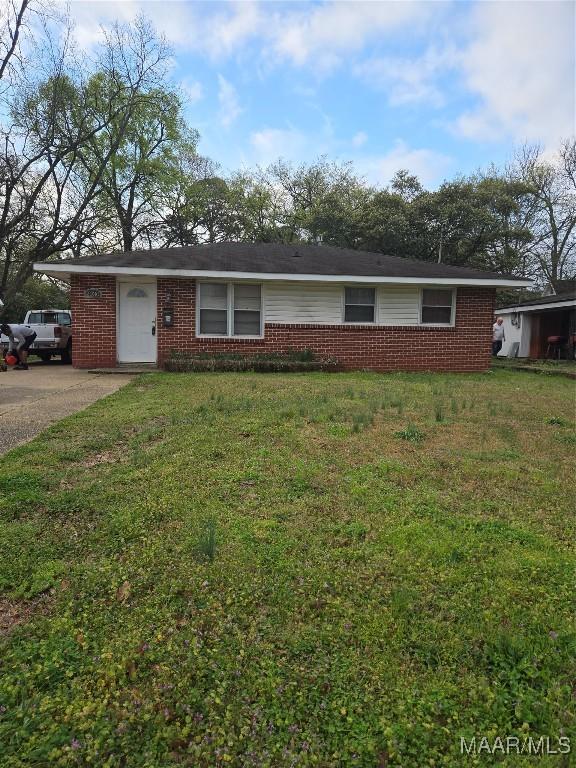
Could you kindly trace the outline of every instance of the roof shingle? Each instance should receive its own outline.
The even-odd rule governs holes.
[[[229,242],[202,245],[105,254],[57,262],[61,264],[82,266],[190,270],[305,275],[338,275],[420,278],[502,279],[521,280],[515,277],[463,267],[421,261],[369,252],[323,245],[267,243]]]

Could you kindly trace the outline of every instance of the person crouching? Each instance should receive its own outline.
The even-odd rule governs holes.
[[[16,324],[8,324],[4,323],[0,325],[0,331],[4,334],[9,337],[9,350],[15,353],[18,358],[19,363],[15,366],[14,370],[28,370],[28,366],[27,362],[28,356],[28,352],[37,335],[29,326]]]

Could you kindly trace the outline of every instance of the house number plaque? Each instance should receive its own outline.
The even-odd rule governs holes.
[[[103,289],[97,288],[87,288],[84,292],[84,298],[98,299],[103,297]]]

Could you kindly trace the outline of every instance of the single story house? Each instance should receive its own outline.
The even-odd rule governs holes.
[[[564,292],[525,301],[498,309],[494,315],[503,317],[505,340],[499,356],[535,358],[535,359],[560,355],[564,357],[574,357],[574,351],[576,332],[576,291],[569,290]],[[554,343],[548,343],[551,338],[559,339]]]
[[[489,368],[495,293],[497,287],[524,287],[529,281],[471,269],[326,246],[266,243],[220,243],[195,246],[109,254],[35,265],[35,270],[70,282],[74,332],[73,363],[78,368],[107,367],[137,363],[163,364],[171,351],[257,353],[310,349],[319,355],[336,357],[344,369],[479,371]]]

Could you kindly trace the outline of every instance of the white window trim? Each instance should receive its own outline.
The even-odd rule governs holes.
[[[195,321],[196,337],[207,339],[238,339],[242,340],[259,339],[264,338],[264,287],[259,281],[215,280],[209,280],[197,281],[197,288]],[[227,287],[227,334],[206,334],[200,333],[200,296],[202,284],[213,284],[216,283],[225,284]],[[234,284],[252,284],[260,286],[260,333],[257,335],[243,335],[233,334],[234,312]]]
[[[377,287],[373,284],[364,284],[362,285],[347,285],[343,286],[341,297],[342,307],[342,324],[348,326],[378,325],[378,292]],[[374,319],[371,321],[346,321],[345,317],[346,311],[346,288],[369,288],[374,290],[374,302],[373,306],[374,312]],[[365,305],[349,305],[352,306],[372,306],[367,304]]]
[[[428,286],[423,286],[419,292],[419,308],[418,312],[419,324],[422,327],[430,327],[447,328],[455,326],[456,294],[456,288],[451,289],[445,286],[436,286],[430,285]],[[422,322],[423,296],[423,292],[427,289],[436,289],[451,290],[451,308],[450,323],[426,323]]]

